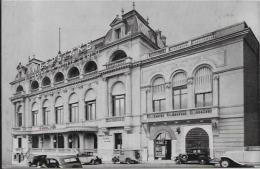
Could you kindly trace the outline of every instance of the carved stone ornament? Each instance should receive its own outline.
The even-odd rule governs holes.
[[[220,79],[219,78],[219,76],[220,75],[217,74],[213,75],[213,79],[216,80]]]
[[[193,83],[193,79],[195,78],[192,77],[187,79],[187,83],[188,85],[192,85]]]
[[[165,82],[165,87],[167,88],[171,88],[171,82],[167,82],[166,84]]]

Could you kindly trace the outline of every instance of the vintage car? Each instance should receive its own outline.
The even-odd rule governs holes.
[[[37,155],[39,156],[34,156],[32,161],[28,163],[30,167],[51,168],[82,168],[82,166],[78,158],[79,157],[77,157],[73,155],[58,156],[50,155]]]
[[[180,154],[175,158],[175,162],[178,164],[193,163],[198,163],[202,165],[204,165],[209,164],[209,163],[211,159],[210,159],[208,151],[198,150],[200,149],[194,149],[193,151],[185,154]]]
[[[88,152],[80,154],[79,153],[78,157],[81,162],[81,164],[90,164],[94,165],[98,164],[102,164],[102,158],[100,157],[98,157],[98,155],[92,152]]]
[[[115,165],[115,163],[128,164],[135,164],[140,163],[140,154],[138,150],[119,150],[117,155],[112,158],[112,161]]]
[[[46,161],[47,155],[36,155],[38,156],[33,156],[29,161],[28,163],[29,167],[35,167],[40,166],[45,163],[46,163]]]
[[[223,168],[231,167],[248,166],[260,165],[260,152],[259,150],[257,151],[228,151],[223,154],[220,159],[220,166]]]

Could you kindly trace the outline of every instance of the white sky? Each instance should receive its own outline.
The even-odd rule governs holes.
[[[26,64],[28,61],[28,56],[36,55],[37,59],[46,60],[55,56],[58,50],[58,27],[62,26],[61,45],[62,51],[69,50],[76,46],[98,38],[106,34],[109,29],[109,25],[117,14],[121,14],[121,8],[124,8],[125,13],[132,9],[132,1],[38,1],[3,1],[2,6],[2,89],[2,112],[5,114],[13,113],[9,98],[11,95],[9,83],[15,78],[18,63]],[[217,29],[243,21],[245,21],[252,29],[258,39],[260,39],[260,1],[231,1],[227,2],[221,1],[158,1],[139,1],[135,0],[136,9],[144,18],[149,17],[150,26],[155,29],[160,29],[167,38],[167,44],[172,44],[186,40]]]

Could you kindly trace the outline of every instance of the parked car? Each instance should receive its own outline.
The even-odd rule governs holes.
[[[102,158],[95,154],[96,153],[91,152],[87,152],[85,153],[81,153],[83,154],[78,155],[78,157],[81,162],[81,164],[90,164],[94,165],[98,164],[102,164]]]
[[[209,156],[209,153],[206,151],[201,150],[197,149],[199,150],[193,150],[192,153],[180,154],[175,158],[176,163],[179,164],[194,163],[198,163],[202,165],[204,165],[209,164],[210,160],[211,160]]]
[[[74,155],[56,156],[50,155],[52,156],[46,155],[41,155],[33,157],[33,161],[31,162],[29,162],[29,166],[32,167],[50,168],[82,168],[82,166],[78,158],[79,157],[74,156]]]
[[[47,155],[36,155],[38,156],[33,156],[32,159],[30,159],[28,163],[29,167],[35,167],[43,165],[45,162],[46,164],[46,159]]]
[[[257,151],[228,151],[223,154],[220,159],[220,166],[223,168],[231,167],[248,166],[260,165],[260,152],[259,150]]]
[[[140,154],[138,150],[121,150],[119,153],[119,155],[115,156],[112,158],[112,162],[115,164],[116,163],[131,164],[135,164],[140,163]]]

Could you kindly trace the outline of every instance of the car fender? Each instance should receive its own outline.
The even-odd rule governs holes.
[[[245,165],[245,164],[236,160],[229,158],[231,157],[226,156],[222,156],[220,159],[222,160],[227,159],[233,163],[241,165]]]

